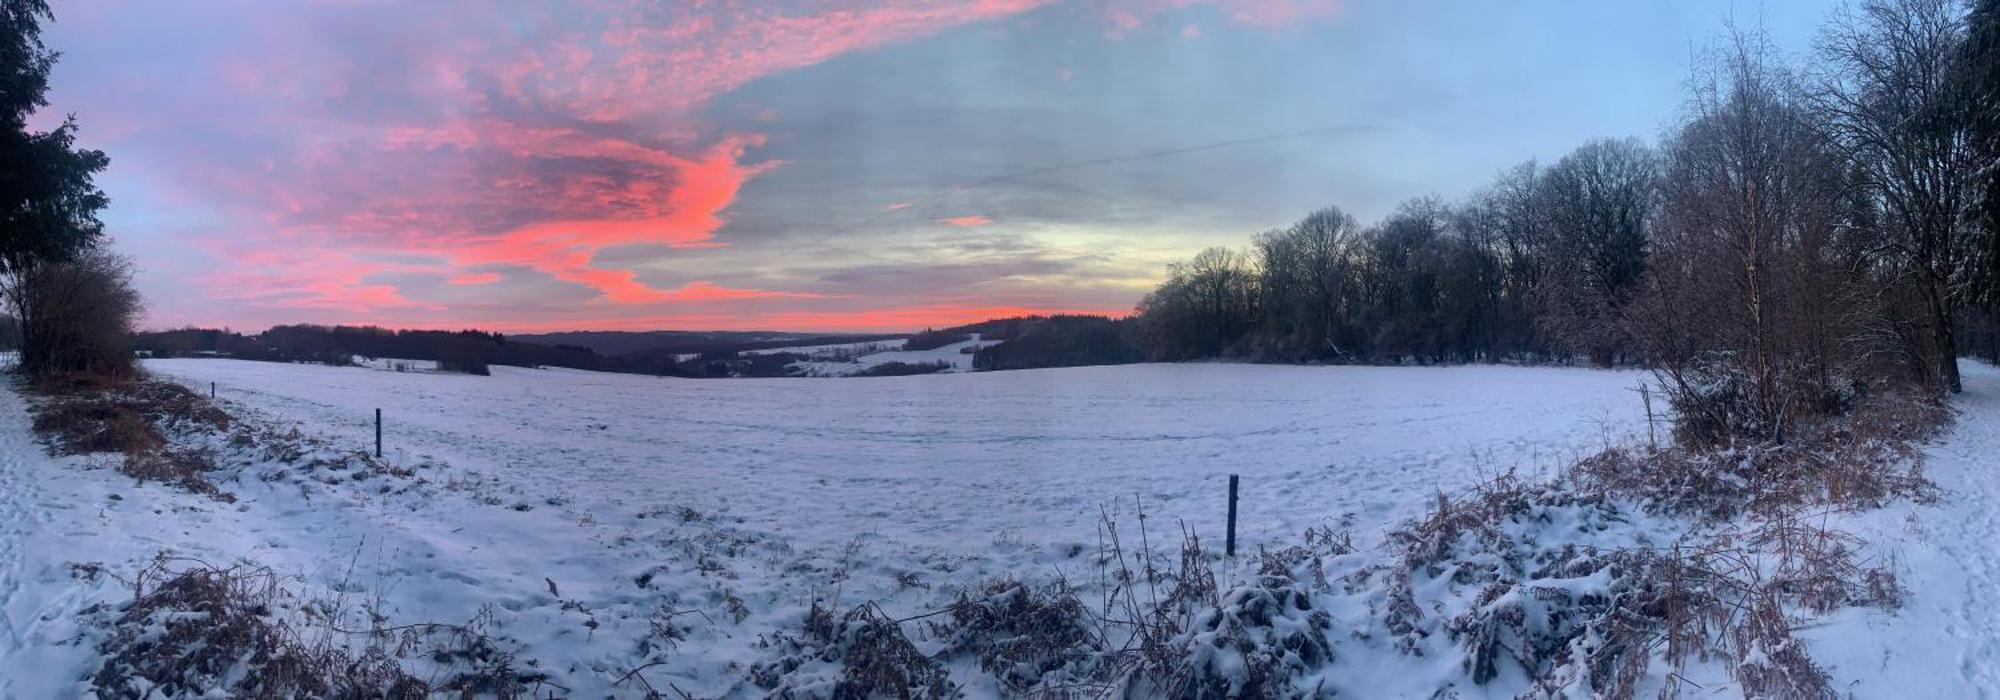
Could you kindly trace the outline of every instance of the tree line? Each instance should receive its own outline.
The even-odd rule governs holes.
[[[191,328],[138,334],[132,348],[154,357],[222,356],[239,359],[287,362],[309,362],[342,365],[350,364],[355,356],[436,361],[442,370],[487,375],[491,365],[531,367],[548,366],[607,371],[630,371],[626,364],[579,346],[511,342],[502,334],[483,331],[394,330],[372,326],[331,326],[300,324],[275,326],[254,336],[224,330]]]
[[[1810,69],[1785,65],[1759,33],[1734,32],[1697,67],[1685,112],[1656,144],[1630,138],[1590,141],[1552,163],[1523,162],[1465,201],[1411,199],[1380,222],[1365,226],[1335,206],[1313,212],[1289,227],[1258,234],[1246,249],[1212,248],[1169,268],[1168,278],[1136,309],[1134,337],[1150,360],[1230,358],[1258,361],[1388,363],[1550,361],[1683,367],[1693,364],[1742,364],[1767,420],[1782,414],[1779,385],[1885,373],[1946,392],[1960,389],[1956,363],[1968,323],[1989,339],[2000,300],[2000,166],[2000,43],[1995,0],[1870,0],[1834,16],[1815,40]]]
[[[51,130],[37,131],[29,127],[30,117],[47,105],[48,75],[59,56],[41,42],[41,22],[53,18],[45,0],[0,0],[0,293],[8,312],[5,335],[19,348],[17,370],[39,378],[77,371],[119,376],[132,372],[129,334],[141,301],[130,285],[131,265],[103,248],[104,227],[98,216],[109,200],[93,181],[110,163],[104,153],[76,146],[77,123],[73,115]]]

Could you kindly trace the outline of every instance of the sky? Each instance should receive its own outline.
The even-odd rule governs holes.
[[[1593,137],[1657,138],[1680,114],[1692,63],[1729,25],[1764,26],[1780,52],[1804,55],[1832,0],[1757,4],[1719,0],[1435,2],[1388,0],[888,0],[469,2],[205,0],[58,2],[44,41],[61,52],[43,125],[73,113],[84,144],[110,154],[105,219],[116,249],[135,259],[149,327],[262,327],[305,322],[502,331],[712,329],[903,331],[1027,313],[1128,313],[1172,263],[1211,245],[1236,246],[1330,204],[1371,222],[1413,196],[1466,197],[1521,160],[1551,161]]]

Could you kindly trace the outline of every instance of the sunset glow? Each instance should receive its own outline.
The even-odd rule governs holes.
[[[1128,313],[1170,262],[1337,202],[1368,219],[1406,197],[1477,180],[1536,151],[1489,152],[1477,145],[1487,122],[1565,147],[1586,136],[1641,133],[1661,108],[1648,104],[1493,115],[1476,89],[1424,84],[1402,87],[1449,108],[1433,113],[1370,93],[1378,76],[1430,70],[1423,52],[1389,53],[1375,43],[1382,27],[1422,20],[1543,32],[1486,17],[1426,18],[1421,10],[1330,0],[1036,0],[669,3],[598,1],[498,8],[472,3],[264,2],[59,6],[48,39],[62,54],[45,120],[76,112],[85,144],[112,152],[107,220],[118,247],[138,257],[149,327],[340,323],[519,330],[679,328],[897,331],[1031,312]],[[1617,79],[1676,83],[1684,46],[1635,33],[1602,39],[1650,63]],[[1607,76],[1580,69],[1559,89],[1600,90]],[[1707,27],[1709,11],[1655,11],[1668,21]],[[1515,67],[1563,57],[1530,52],[1507,58]],[[1265,142],[1257,138],[1317,129],[1314,135]]]

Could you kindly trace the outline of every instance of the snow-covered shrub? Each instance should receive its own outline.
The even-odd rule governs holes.
[[[1090,613],[1066,583],[1060,581],[1036,588],[1017,581],[1005,580],[988,584],[976,597],[964,592],[951,607],[948,621],[934,626],[932,630],[947,640],[943,656],[971,655],[982,670],[994,675],[1005,687],[1020,693],[1042,686],[1105,681],[1105,647]]]
[[[1674,417],[1674,436],[1677,442],[1691,446],[1707,447],[1727,444],[1739,438],[1760,439],[1770,437],[1777,426],[1772,425],[1773,416],[1757,403],[1755,381],[1732,353],[1712,353],[1698,357],[1671,374],[1674,380],[1665,384]]]
[[[1170,673],[1139,680],[1139,686],[1151,685],[1166,696],[1188,698],[1282,698],[1331,697],[1333,691],[1313,676],[1335,660],[1329,636],[1333,618],[1316,604],[1313,590],[1288,575],[1262,574],[1223,593],[1221,602],[1193,617],[1186,632],[1172,641],[1180,657]]]
[[[1935,487],[1923,476],[1921,454],[1915,442],[1935,433],[1948,417],[1940,405],[1926,400],[1899,396],[1868,399],[1880,407],[1805,425],[1787,442],[1743,442],[1726,449],[1607,450],[1573,464],[1569,475],[1582,492],[1622,497],[1644,503],[1651,510],[1719,522],[1748,512],[1774,513],[1797,506],[1878,507],[1898,497],[1924,501],[1934,497]]]
[[[1732,674],[1738,681],[1746,698],[1838,698],[1842,695],[1833,691],[1826,673],[1812,660],[1801,642],[1792,635],[1792,626],[1782,604],[1772,592],[1766,591],[1755,597],[1753,603],[1743,608],[1741,621],[1730,630],[1733,667]]]
[[[510,698],[535,696],[546,674],[520,669],[507,644],[489,634],[490,610],[464,624],[423,623],[391,626],[374,613],[356,629],[346,629],[334,603],[302,598],[284,588],[269,569],[244,563],[225,568],[196,563],[178,568],[164,558],[138,574],[134,600],[114,610],[99,609],[95,615],[109,632],[97,647],[104,660],[88,680],[98,697],[421,698],[452,696]]]
[[[907,638],[896,621],[886,616],[874,604],[864,604],[839,617],[815,601],[807,615],[802,630],[781,632],[761,643],[774,658],[754,665],[749,671],[750,680],[776,698],[829,698],[839,700],[870,698],[956,698],[960,693],[941,663],[920,651]]]
[[[186,491],[203,495],[225,503],[235,503],[236,497],[210,482],[205,475],[216,468],[212,452],[202,448],[164,447],[127,457],[120,471],[142,482],[155,481],[174,485]]]
[[[1390,535],[1400,560],[1361,570],[1342,579],[1343,590],[1368,600],[1371,623],[1390,633],[1395,649],[1408,655],[1462,654],[1466,680],[1475,685],[1525,676],[1535,697],[1631,697],[1646,686],[1672,687],[1676,670],[1691,661],[1721,661],[1744,688],[1759,696],[1819,697],[1826,682],[1791,635],[1792,616],[1825,613],[1848,606],[1895,607],[1901,594],[1892,572],[1856,564],[1860,540],[1776,509],[1740,523],[1706,524],[1653,514],[1640,502],[1603,493],[1580,492],[1563,483],[1528,485],[1504,476],[1457,500],[1441,497],[1435,512]]]
[[[423,698],[429,689],[381,655],[349,656],[343,648],[307,644],[276,612],[288,597],[269,570],[251,567],[216,568],[200,566],[173,573],[150,570],[165,577],[149,590],[142,575],[137,596],[111,622],[112,634],[99,648],[105,659],[90,681],[99,697],[206,697],[222,694],[244,697],[364,697]]]

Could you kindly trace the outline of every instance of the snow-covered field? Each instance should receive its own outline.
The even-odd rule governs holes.
[[[78,609],[131,595],[115,577],[79,578],[70,565],[95,562],[126,576],[163,549],[219,563],[248,558],[272,567],[303,588],[368,599],[393,622],[462,621],[490,608],[496,632],[581,698],[634,692],[616,681],[644,663],[651,683],[701,696],[762,694],[741,680],[771,630],[794,628],[815,596],[840,607],[874,599],[896,617],[939,609],[962,588],[1003,577],[1085,577],[1106,514],[1131,533],[1141,504],[1153,535],[1176,542],[1183,524],[1212,545],[1221,542],[1226,475],[1242,475],[1241,547],[1286,546],[1318,524],[1350,529],[1362,548],[1447,493],[1511,468],[1534,477],[1608,444],[1645,439],[1639,373],[1543,368],[1321,368],[1227,365],[1146,365],[832,381],[696,380],[498,367],[487,377],[216,360],[148,360],[150,372],[206,390],[212,381],[228,410],[364,449],[373,447],[373,409],[383,408],[388,461],[415,469],[428,485],[396,494],[339,484],[312,491],[248,477],[220,484],[242,498],[232,506],[118,476],[106,457],[48,458],[32,443],[17,394],[0,391],[0,698],[68,696],[91,653],[74,643]],[[1856,522],[1891,540],[1883,553],[1923,568],[1906,614],[1848,613],[1807,634],[1853,688],[1892,692],[1903,677],[1950,675],[1921,688],[1987,689],[2000,605],[1961,606],[1974,592],[1998,600],[1991,504],[2000,480],[1976,466],[2000,445],[2000,373],[1969,365],[1961,436],[1979,443],[1938,447],[1932,473],[1952,493],[1941,507],[1877,511]]]
[[[972,368],[973,353],[979,349],[996,344],[1002,341],[984,340],[976,333],[966,340],[926,350],[900,350],[904,341],[852,344],[844,346],[819,346],[811,351],[794,350],[807,355],[810,359],[793,363],[789,366],[804,376],[823,377],[850,376],[884,364],[895,362],[914,365],[943,363],[949,366],[943,372],[969,372]]]
[[[851,357],[901,349],[906,341],[902,340],[879,340],[847,343],[777,347],[773,348],[740,351],[740,355],[762,355],[784,353],[805,355],[814,360],[821,360],[839,357]]]
[[[355,366],[369,369],[399,372],[438,372],[438,363],[434,360],[420,360],[389,358],[378,358],[362,356],[354,356],[351,360]]]
[[[747,525],[812,546],[844,546],[857,531],[902,544],[960,549],[1001,537],[1044,546],[1089,541],[1102,504],[1117,506],[1137,495],[1168,522],[1181,518],[1210,532],[1220,525],[1226,474],[1243,476],[1243,533],[1285,538],[1342,513],[1370,522],[1398,520],[1439,489],[1453,489],[1511,467],[1535,473],[1644,432],[1638,373],[1526,368],[1316,368],[1232,365],[1141,365],[821,383],[782,379],[688,380],[566,370],[495,367],[493,377],[365,373],[325,367],[230,361],[154,360],[149,370],[195,387],[217,386],[224,402],[363,447],[372,445],[372,410],[385,410],[388,457],[441,462],[544,495],[563,496],[580,516],[682,504],[743,518]]]

